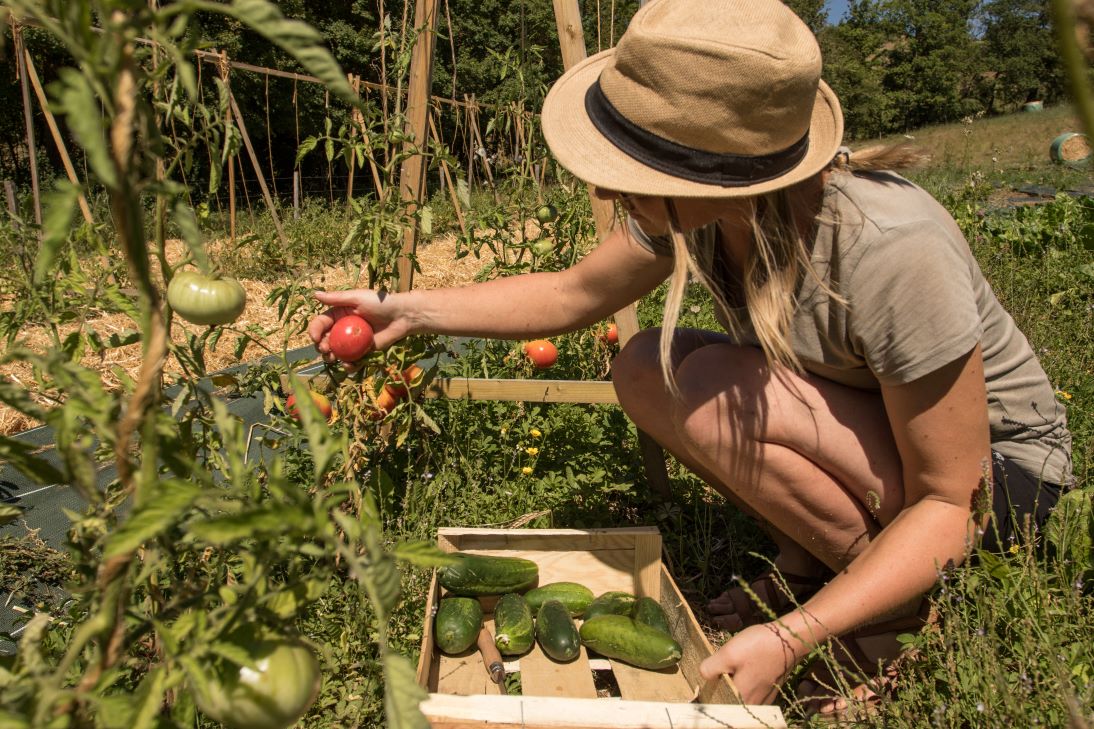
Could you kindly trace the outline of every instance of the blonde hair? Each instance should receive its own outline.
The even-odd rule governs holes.
[[[808,190],[821,188],[824,178],[824,171],[800,184],[752,198],[751,225],[754,244],[744,265],[742,285],[746,309],[765,358],[772,369],[784,368],[800,373],[803,369],[791,342],[791,326],[797,303],[795,294],[804,275],[809,275],[837,303],[846,305],[846,300],[821,279],[810,263],[810,242],[802,232],[803,224],[810,215],[810,240],[817,222],[816,212],[807,209]],[[659,349],[662,372],[667,388],[675,395],[679,394],[673,374],[672,347],[673,337],[690,274],[710,292],[732,336],[738,340],[744,325],[710,275],[712,268],[711,252],[696,242],[696,236],[682,232],[674,202],[666,197],[665,202],[674,262],[663,312]],[[926,156],[907,143],[892,145],[878,145],[854,152],[842,147],[826,172],[847,173],[899,169],[922,163]]]

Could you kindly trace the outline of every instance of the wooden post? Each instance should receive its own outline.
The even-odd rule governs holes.
[[[14,185],[11,180],[4,180],[5,195],[8,213],[14,218],[18,216],[18,211],[15,193]]]
[[[55,119],[48,107],[48,103],[35,68],[32,58],[28,50],[23,47],[24,67],[32,85],[68,178],[73,185],[79,188],[80,184]],[[94,222],[87,199],[81,191],[78,196],[78,201],[83,217],[88,224],[93,224]]]
[[[406,113],[407,127],[405,131],[409,139],[404,145],[404,151],[410,153],[417,147],[419,151],[407,157],[402,165],[400,175],[400,190],[408,215],[413,215],[425,198],[426,188],[424,155],[421,151],[426,146],[428,117],[433,64],[433,53],[437,20],[438,0],[415,0],[414,29],[417,35],[410,66]],[[398,263],[398,291],[408,291],[412,286],[413,267],[410,259],[416,248],[418,229],[417,221],[412,218],[405,227],[401,257]]]
[[[300,214],[300,172],[298,169],[293,171],[293,196],[294,220],[299,220]]]
[[[260,162],[254,150],[243,118],[233,94],[229,91],[228,96],[231,110],[234,116],[247,152],[250,158],[262,193],[272,218],[277,233],[284,248],[286,259],[292,265],[292,258],[287,238],[284,232],[271,195],[267,186]]]
[[[555,14],[564,65],[567,70],[585,59],[587,54],[578,0],[553,0]],[[639,438],[645,468],[652,488],[658,495],[666,499],[672,496],[662,449],[649,435],[639,431]],[[598,236],[602,240],[615,224],[615,208],[613,203],[597,198],[589,185],[590,201]],[[632,303],[614,315],[618,329],[620,344],[624,346],[639,330],[636,306]]]
[[[28,81],[28,74],[25,65],[24,46],[20,27],[13,21],[12,25],[18,76],[21,88],[31,180],[34,208],[35,222],[40,226],[42,222],[41,206],[36,149]]]

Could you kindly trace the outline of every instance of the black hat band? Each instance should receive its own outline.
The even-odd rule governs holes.
[[[796,166],[804,158],[809,146],[808,130],[803,137],[786,149],[771,154],[753,156],[716,153],[685,146],[659,136],[639,127],[620,113],[605,96],[597,79],[590,87],[585,96],[585,108],[594,126],[611,142],[624,153],[647,166],[669,175],[690,181],[727,187],[741,187],[778,178]]]

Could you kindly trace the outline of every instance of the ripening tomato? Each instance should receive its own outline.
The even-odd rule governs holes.
[[[408,396],[411,389],[420,379],[423,369],[416,364],[412,364],[397,375],[392,373],[393,382],[385,386],[385,389],[390,389],[394,395],[400,399]]]
[[[167,289],[167,300],[171,307],[180,317],[194,324],[211,326],[231,323],[237,319],[246,306],[246,293],[236,279],[207,276],[197,271],[186,270],[175,273]]]
[[[207,678],[207,692],[195,690],[195,701],[203,713],[233,729],[285,729],[296,723],[307,711],[318,696],[321,681],[319,664],[311,649],[299,642],[279,638],[264,640],[250,640],[239,644],[253,663],[253,667],[239,666],[222,659]]]
[[[356,315],[348,315],[340,318],[335,322],[329,333],[329,343],[330,351],[339,359],[345,362],[355,362],[372,350],[373,344],[373,329],[365,319]]]
[[[606,329],[601,329],[598,333],[598,338],[607,344],[612,345],[618,344],[619,341],[617,324],[613,322],[608,325]]]
[[[329,400],[324,394],[308,390],[311,398],[325,419],[329,420],[333,414],[333,410]],[[286,412],[295,419],[300,420],[300,415],[296,407],[296,398],[295,394],[290,394],[286,400]]]
[[[399,402],[401,398],[390,385],[384,385],[376,397],[375,402],[375,408],[369,415],[370,419],[375,420],[383,419],[386,415],[392,411]]]
[[[551,367],[557,362],[558,352],[554,344],[547,340],[540,339],[527,342],[522,349],[533,363],[537,369],[545,369]]]

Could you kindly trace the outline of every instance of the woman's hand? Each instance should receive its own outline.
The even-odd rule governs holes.
[[[731,678],[744,704],[767,704],[771,702],[786,677],[802,656],[802,651],[805,647],[801,641],[785,634],[773,623],[749,626],[737,633],[712,655],[700,663],[700,673],[706,681],[714,680],[723,674]]]
[[[412,333],[410,323],[397,294],[363,289],[327,292],[321,291],[314,292],[316,299],[331,308],[309,321],[308,334],[326,361],[334,360],[329,347],[329,331],[337,320],[349,314],[355,314],[367,320],[374,330],[374,344],[377,349],[384,349]]]

